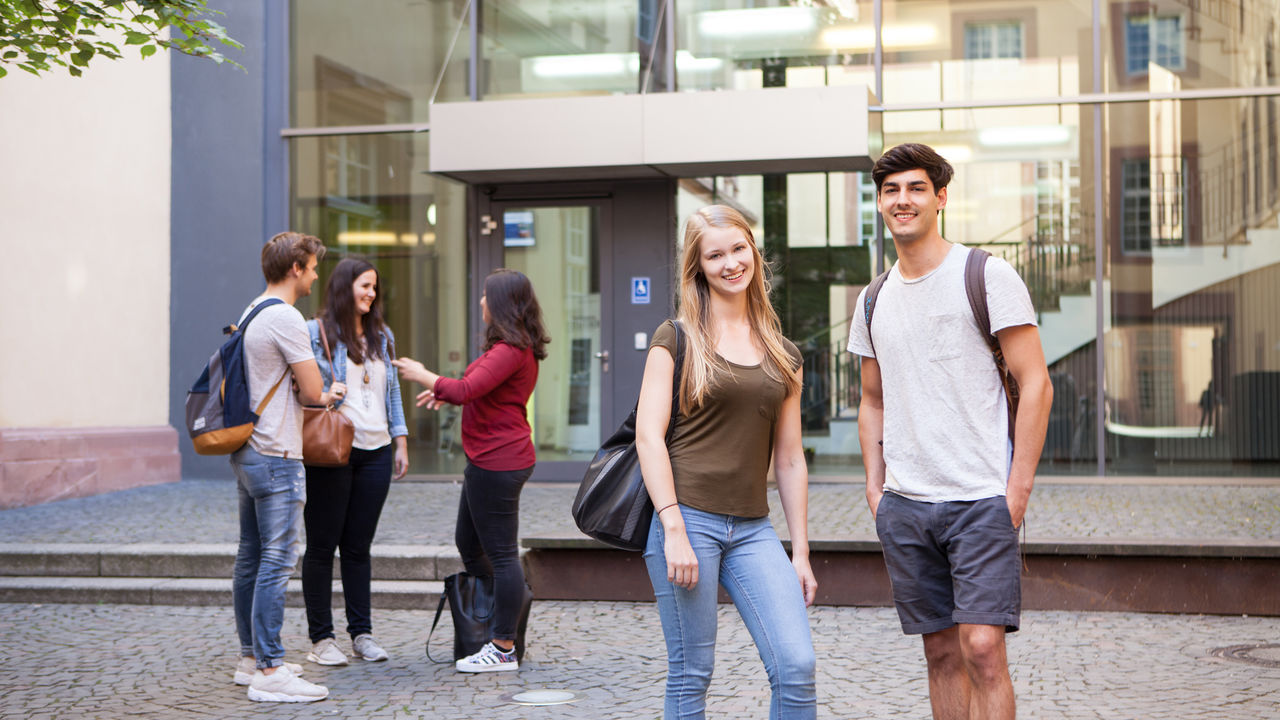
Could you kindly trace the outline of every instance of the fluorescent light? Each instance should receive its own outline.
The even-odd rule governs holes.
[[[543,79],[592,78],[634,75],[639,71],[639,59],[636,53],[587,53],[570,55],[532,57],[527,59],[533,76]],[[713,72],[721,70],[725,63],[725,59],[714,57],[696,57],[685,49],[676,52],[677,69],[686,72]],[[435,223],[429,216],[428,222]]]
[[[1064,126],[1055,125],[1053,126],[1020,126],[992,128],[985,129],[979,132],[978,141],[981,145],[993,147],[1017,147],[1051,145],[1057,145],[1069,142],[1071,138],[1070,129]]]
[[[724,66],[725,62],[723,58],[714,57],[700,58],[685,50],[679,50],[676,54],[676,65],[678,70],[689,72],[713,72],[721,70]]]
[[[813,8],[799,7],[778,7],[774,8],[756,8],[707,12],[699,14],[697,22],[699,34],[709,38],[722,38],[731,40],[751,36],[772,36],[815,32],[817,28],[817,17]]]
[[[398,241],[397,235],[392,232],[347,231],[338,233],[337,238],[338,245],[395,245]]]
[[[597,53],[553,56],[542,56],[529,59],[532,75],[541,78],[591,77],[624,75],[629,73],[633,74],[639,71],[639,59],[637,53]]]
[[[936,152],[951,163],[964,163],[969,161],[972,157],[972,148],[966,145],[937,145],[933,147]]]
[[[939,37],[937,27],[933,25],[887,25],[882,28],[882,38],[883,46],[888,49],[902,49],[934,45]],[[875,38],[873,26],[868,25],[850,26],[834,27],[824,31],[821,36],[823,44],[834,49],[874,49]]]

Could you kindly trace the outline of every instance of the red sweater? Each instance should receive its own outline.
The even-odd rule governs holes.
[[[461,379],[440,377],[432,388],[437,398],[449,403],[463,406],[461,430],[463,449],[470,462],[483,469],[499,471],[518,470],[533,466],[536,461],[530,426],[526,417],[526,405],[537,381],[538,364],[530,348],[520,349],[500,341],[470,364]]]

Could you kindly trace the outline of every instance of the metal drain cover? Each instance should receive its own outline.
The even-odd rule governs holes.
[[[543,706],[563,704],[571,702],[578,699],[579,695],[571,691],[552,689],[537,689],[504,694],[501,698],[512,703],[528,706]]]
[[[1212,651],[1212,656],[1243,663],[1270,668],[1280,668],[1280,644],[1247,644],[1217,648]]]

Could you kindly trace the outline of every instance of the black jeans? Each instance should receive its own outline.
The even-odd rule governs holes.
[[[371,570],[370,549],[382,508],[389,492],[394,454],[391,444],[375,450],[352,449],[349,464],[343,468],[306,467],[307,501],[304,510],[306,546],[302,569],[303,590],[310,639],[314,643],[334,636],[332,612],[332,577],[335,549],[340,549],[340,563],[348,631],[351,637],[371,632]]]
[[[533,472],[533,467],[512,471],[491,471],[480,468],[470,463],[466,465],[455,533],[455,541],[467,573],[479,577],[492,577],[494,584],[494,638],[501,640],[515,640],[525,581],[518,550],[519,497],[523,486]]]

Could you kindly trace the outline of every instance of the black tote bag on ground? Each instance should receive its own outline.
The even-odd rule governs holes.
[[[636,410],[634,409],[618,429],[602,446],[590,463],[582,481],[572,507],[575,523],[583,533],[610,546],[629,551],[642,551],[645,547],[654,508],[644,484],[635,443]],[[678,412],[680,379],[684,356],[685,337],[678,322],[674,322],[677,342],[674,370],[671,415],[666,438],[668,445],[672,439]]]
[[[448,661],[436,660],[430,656],[430,640],[439,621],[445,602],[449,604],[454,630],[453,657],[455,661],[472,655],[492,639],[494,599],[493,594],[493,579],[489,577],[479,578],[463,571],[444,578],[444,588],[426,644],[426,654],[431,661],[443,663]],[[526,627],[533,597],[532,592],[526,584],[519,613],[515,643],[517,659],[522,661],[524,656]]]

